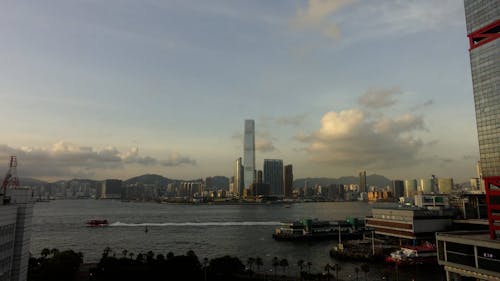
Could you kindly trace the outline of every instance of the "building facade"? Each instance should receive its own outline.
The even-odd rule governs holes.
[[[480,156],[480,170],[485,183],[485,189],[488,202],[492,202],[488,209],[491,237],[495,238],[500,230],[500,217],[494,214],[500,213],[500,115],[500,39],[500,5],[498,1],[482,0],[465,0],[464,4],[467,30],[470,46],[469,50],[474,97]]]
[[[244,182],[244,175],[242,159],[240,156],[235,162],[234,173],[233,189],[231,192],[235,195],[241,196],[243,194]]]
[[[107,179],[102,182],[101,195],[100,199],[121,199],[122,195],[122,182],[121,180],[113,179]]]
[[[264,183],[269,184],[270,186],[270,195],[282,196],[284,195],[283,186],[284,186],[283,181],[283,161],[278,159],[265,159],[263,168],[264,176]]]
[[[245,120],[244,131],[244,155],[243,159],[244,175],[244,188],[249,188],[251,184],[255,182],[255,124],[254,120]]]
[[[394,195],[394,198],[398,199],[405,196],[404,191],[404,181],[400,180],[393,180],[391,183],[391,188]]]
[[[359,174],[359,192],[367,192],[366,172],[367,171],[361,171]]]
[[[284,168],[284,194],[286,198],[291,198],[293,193],[293,166],[291,165],[286,165]]]
[[[33,212],[33,206],[34,202],[31,189],[26,188],[15,188],[11,189],[7,189],[7,195],[11,199],[5,202],[0,195],[0,281],[23,281],[27,280],[31,232],[31,224]]]
[[[405,195],[403,195],[407,198],[413,198],[417,193],[417,180],[415,179],[406,179],[404,182],[404,189]]]

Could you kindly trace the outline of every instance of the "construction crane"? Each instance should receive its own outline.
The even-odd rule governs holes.
[[[10,159],[9,170],[8,170],[0,188],[1,193],[0,195],[4,195],[3,196],[4,203],[8,203],[11,199],[8,197],[6,192],[8,187],[19,187],[19,180],[17,176],[17,157],[15,156],[11,156]]]

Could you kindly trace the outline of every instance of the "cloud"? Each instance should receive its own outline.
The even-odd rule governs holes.
[[[167,159],[168,160],[161,161],[161,163],[163,166],[167,166],[169,167],[174,166],[178,166],[186,164],[187,165],[197,165],[196,160],[192,159],[189,157],[181,155],[178,153],[171,153]]]
[[[362,106],[368,108],[372,108],[377,109],[385,107],[389,107],[393,105],[398,101],[395,96],[402,93],[398,86],[390,89],[370,89],[364,94],[358,98],[358,103]]]
[[[373,117],[363,110],[354,108],[338,112],[332,111],[322,115],[320,130],[308,135],[302,134],[295,138],[309,145],[306,149],[311,161],[333,166],[338,165],[355,168],[368,168],[387,169],[404,165],[412,165],[419,161],[418,155],[424,145],[423,141],[414,136],[414,132],[425,129],[423,118],[410,114],[406,114],[393,118],[380,115]]]
[[[255,143],[255,147],[256,151],[263,152],[271,152],[277,150],[271,140],[263,139],[257,139]]]
[[[7,159],[11,155],[16,155],[19,160],[19,166],[22,171],[22,177],[29,177],[93,177],[99,170],[114,169],[121,169],[128,165],[139,165],[148,166],[161,164],[165,166],[175,166],[185,164],[195,164],[195,161],[185,156],[181,156],[175,153],[170,155],[165,161],[161,161],[149,156],[139,156],[139,149],[135,147],[123,153],[113,146],[107,146],[100,149],[96,149],[86,146],[79,146],[75,144],[63,141],[60,141],[48,147],[27,147],[15,148],[4,144],[0,145],[0,159]]]
[[[345,6],[352,4],[354,0],[309,0],[307,7],[298,9],[295,16],[291,22],[292,27],[302,30],[302,29],[319,31],[325,37],[338,39],[340,35],[340,31],[338,25],[330,20],[330,16]]]
[[[291,126],[296,127],[301,125],[307,117],[307,114],[300,114],[296,115],[283,117],[279,117],[275,119],[275,123],[278,125],[283,126]]]
[[[422,109],[433,105],[434,103],[435,102],[431,99],[429,99],[422,103],[412,107],[411,110],[413,111]]]

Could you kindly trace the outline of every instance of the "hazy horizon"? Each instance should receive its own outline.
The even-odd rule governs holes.
[[[0,96],[3,102],[0,147],[0,171],[6,171],[9,155],[18,155],[18,176],[45,180],[80,178],[124,178],[148,173],[183,179],[202,178],[215,175],[232,176],[235,159],[243,156],[243,126],[245,118],[256,120],[256,169],[262,169],[263,159],[283,159],[284,163],[294,165],[294,178],[355,176],[361,170],[393,179],[437,177],[452,177],[459,183],[476,176],[475,165],[479,158],[465,20],[462,1],[411,1],[293,0],[236,2],[232,1],[83,1],[71,2],[50,0],[42,2],[6,1],[0,11],[0,30],[3,40],[0,50]]]

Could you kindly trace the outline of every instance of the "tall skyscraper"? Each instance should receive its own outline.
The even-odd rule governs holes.
[[[234,194],[238,194],[236,195],[241,196],[243,195],[244,181],[244,175],[242,162],[242,158],[240,157],[235,161],[234,174],[233,188],[232,193]]]
[[[359,180],[360,184],[359,188],[359,192],[367,192],[366,174],[366,171],[363,171],[359,173]]]
[[[500,4],[498,0],[464,0],[466,23],[468,36],[471,68],[479,145],[481,172],[485,185],[487,202],[500,202],[500,94]],[[495,238],[500,230],[500,220],[496,214],[500,212],[500,204],[489,204],[488,211],[491,238]]]
[[[407,179],[404,182],[404,191],[405,195],[403,195],[407,198],[413,198],[417,193],[417,180],[415,179],[411,180]]]
[[[400,180],[393,180],[391,183],[392,193],[393,191],[394,198],[398,199],[405,196],[404,191],[404,181]]]
[[[291,165],[286,165],[284,168],[284,195],[286,198],[290,198],[292,197],[293,189],[293,166]]]
[[[283,185],[283,161],[278,159],[264,159],[264,183],[270,184],[270,195],[284,196]]]
[[[244,172],[244,188],[249,188],[251,184],[255,182],[255,124],[254,120],[245,120],[244,133],[244,156],[243,160]]]

